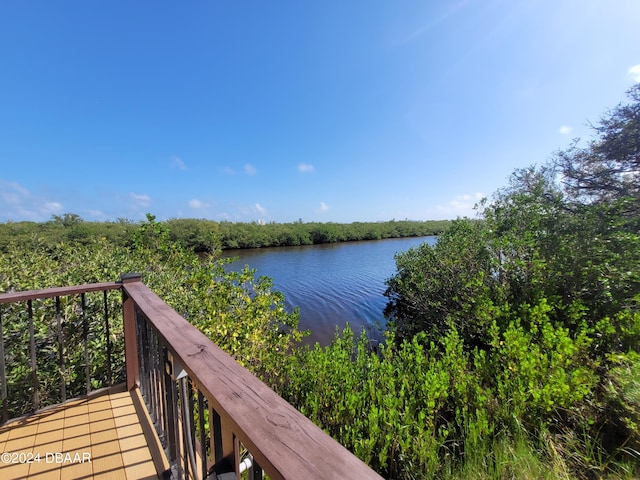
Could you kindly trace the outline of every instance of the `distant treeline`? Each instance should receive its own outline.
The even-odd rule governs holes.
[[[211,252],[217,249],[237,249],[282,246],[293,246],[352,241],[436,235],[443,233],[449,226],[449,220],[427,221],[394,220],[383,222],[324,223],[313,222],[305,223],[301,221],[290,223],[240,223],[225,221],[220,222],[203,219],[171,219],[158,224],[165,226],[165,231],[171,240],[195,252]],[[79,215],[67,213],[59,216],[55,214],[49,222],[10,222],[0,223],[0,251],[5,251],[10,242],[27,240],[36,237],[47,243],[71,242],[88,243],[97,238],[104,238],[111,243],[118,245],[127,245],[133,243],[133,234],[143,222],[135,222],[126,219],[104,222],[94,222],[84,221]],[[148,214],[147,221],[155,218]]]

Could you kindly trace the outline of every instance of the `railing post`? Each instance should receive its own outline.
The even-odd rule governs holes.
[[[128,295],[124,289],[122,290],[123,300],[123,320],[125,343],[125,361],[126,367],[127,389],[130,391],[139,386],[140,382],[138,359],[138,353],[136,327],[135,303]],[[128,273],[121,275],[121,283],[124,284],[141,281],[141,274]]]
[[[0,381],[1,385],[0,389],[1,393],[2,411],[1,423],[3,424],[7,422],[8,418],[8,394],[6,372],[5,364],[4,341],[2,310],[3,305],[0,305]]]

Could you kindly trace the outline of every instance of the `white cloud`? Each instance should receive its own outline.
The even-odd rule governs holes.
[[[640,83],[640,64],[637,64],[629,68],[628,73],[632,80],[636,82],[636,83]]]
[[[23,187],[19,184],[15,182],[10,182],[6,184],[9,185],[7,186],[15,190],[19,193],[23,195],[29,195],[29,191],[25,188]]]
[[[559,130],[559,133],[565,135],[571,134],[572,128],[571,126],[563,125],[562,125]]]
[[[0,191],[0,200],[4,203],[12,205],[17,205],[21,203],[21,195],[18,193],[7,191]]]
[[[200,200],[196,199],[193,199],[188,202],[188,206],[193,209],[198,209],[206,207],[206,204],[204,203]]]
[[[247,175],[254,175],[257,173],[257,169],[252,165],[247,163],[242,167],[242,171]],[[226,166],[221,169],[221,173],[228,175],[234,175],[239,172],[238,171],[232,167]]]
[[[49,212],[52,214],[60,213],[62,212],[64,207],[63,207],[61,203],[57,202],[45,202],[44,206],[44,210],[45,212]]]
[[[269,215],[268,209],[259,203],[252,204],[231,204],[230,209],[225,212],[215,213],[219,216],[222,216],[222,218],[231,219],[235,221],[260,221],[260,217],[268,217]]]
[[[457,196],[444,205],[438,205],[435,210],[444,218],[448,218],[451,219],[459,217],[471,217],[475,216],[474,206],[486,196],[483,193],[479,192],[472,194],[463,194]]]
[[[105,213],[100,210],[90,209],[87,211],[90,216],[94,218],[105,218]]]
[[[63,205],[59,202],[32,193],[26,188],[15,182],[8,182],[0,180],[0,221],[13,220],[18,220],[43,221],[49,219],[51,215],[61,213],[64,209]]]
[[[144,194],[140,194],[130,193],[130,198],[136,202],[139,206],[144,207],[148,207],[151,203],[151,199],[148,195]]]
[[[298,171],[304,173],[313,173],[315,170],[314,166],[310,164],[304,163],[300,163],[297,167]]]
[[[24,199],[30,196],[29,191],[17,183],[13,182],[6,182],[0,181],[0,200],[4,203],[15,205],[21,204]]]
[[[171,168],[181,170],[186,170],[186,165],[183,160],[179,157],[174,155],[171,159]]]
[[[254,210],[261,214],[262,215],[266,215],[267,213],[267,212],[266,208],[265,208],[258,203],[257,202],[254,206]]]
[[[320,202],[320,206],[318,210],[318,212],[325,212],[329,210],[330,208],[328,205],[323,202]]]

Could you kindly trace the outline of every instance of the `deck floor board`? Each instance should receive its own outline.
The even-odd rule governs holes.
[[[83,479],[136,480],[149,480],[159,478],[129,392],[122,385],[88,398],[70,401],[0,427],[0,454],[4,453],[0,466],[0,479],[59,480]],[[21,463],[26,455],[34,460],[30,463]],[[16,454],[24,454],[16,458]]]

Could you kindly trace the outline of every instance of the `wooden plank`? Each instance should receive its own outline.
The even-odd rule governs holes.
[[[132,402],[139,422],[153,461],[155,470],[161,476],[170,470],[170,465],[167,459],[160,441],[157,435],[151,419],[145,405],[139,389],[136,389],[130,392]]]
[[[123,284],[123,289],[136,303],[155,327],[165,343],[170,348],[202,392],[206,394],[210,403],[220,414],[224,423],[229,425],[240,442],[247,447],[271,478],[280,479],[320,478],[327,479],[380,479],[380,476],[300,413],[218,347],[165,303],[141,282]]]
[[[124,466],[125,478],[134,480],[141,479],[157,479],[158,477],[146,440],[130,395],[128,392],[124,392],[112,395],[111,400],[118,440]]]
[[[36,415],[38,416],[37,431],[33,449],[34,453],[39,455],[39,461],[30,465],[29,474],[29,478],[43,478],[55,480],[61,480],[61,474],[59,465],[51,461],[50,453],[61,452],[63,445],[63,439],[64,415],[65,417],[64,407],[59,406]]]
[[[103,283],[98,283],[64,287],[55,287],[51,288],[25,291],[4,293],[0,294],[0,304],[19,302],[44,298],[52,298],[57,296],[74,295],[90,292],[121,289],[122,284],[114,282],[107,282]]]
[[[65,454],[75,455],[76,453],[80,455],[91,454],[91,441],[89,421],[89,398],[72,402],[69,408],[65,410],[63,447],[60,453]],[[90,462],[77,463],[61,462],[61,478],[80,478],[92,475],[94,471]]]
[[[6,442],[8,439],[11,427],[6,425],[3,425],[0,429],[0,453],[4,452],[6,451],[5,446]]]
[[[110,400],[110,395],[104,395],[100,397],[92,400],[89,404],[91,451],[91,461],[94,479],[105,479],[116,478],[116,475],[122,474],[124,466],[122,457]]]
[[[25,418],[11,424],[8,437],[5,443],[3,454],[9,454],[9,457],[3,456],[3,460],[0,463],[0,478],[15,479],[26,478],[31,464],[23,462],[19,455],[34,455],[34,448],[35,438],[37,431],[37,419],[33,418]]]
[[[63,480],[74,478],[95,479],[157,479],[158,477],[132,398],[123,385],[102,391],[87,398],[74,400],[42,411],[3,426],[0,430],[0,453],[8,452],[40,454],[40,461],[27,464],[0,463],[0,479]],[[84,463],[76,463],[83,460],[83,454],[90,455]],[[159,441],[152,430],[157,445]],[[55,457],[56,453],[64,456]]]

